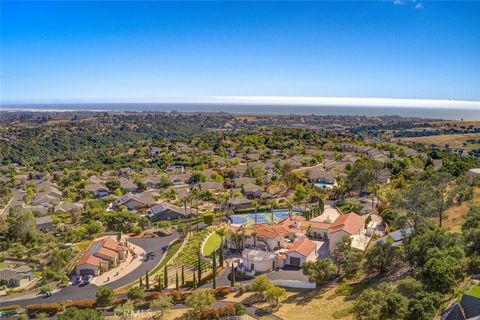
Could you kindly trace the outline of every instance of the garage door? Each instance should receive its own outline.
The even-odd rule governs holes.
[[[94,276],[95,275],[95,271],[90,269],[81,269],[80,271],[80,275],[83,276],[90,275]]]
[[[294,266],[300,266],[301,261],[300,258],[292,257],[290,257],[290,264]]]

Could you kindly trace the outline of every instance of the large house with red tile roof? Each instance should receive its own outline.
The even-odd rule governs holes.
[[[103,272],[115,267],[122,261],[125,261],[128,255],[128,250],[126,246],[109,237],[106,237],[93,242],[84,253],[79,260],[75,269],[75,274],[79,276],[91,275],[96,276]]]
[[[345,236],[349,237],[361,235],[365,234],[365,217],[364,217],[352,212],[347,214],[342,215],[338,218],[330,225],[328,229],[329,241],[329,249],[331,253],[335,249],[338,242]]]
[[[241,249],[246,248],[242,253],[244,271],[252,273],[259,272],[266,272],[288,265],[301,267],[306,261],[315,261],[319,255],[321,243],[309,239],[320,239],[324,242],[328,241],[328,248],[330,252],[334,251],[339,241],[344,237],[350,237],[352,241],[352,248],[364,251],[369,242],[370,238],[365,235],[365,218],[355,213],[342,214],[331,211],[309,221],[300,216],[293,216],[275,224],[269,223],[243,227],[230,226],[233,234],[240,232],[244,235],[243,248],[238,248],[238,244],[231,240],[232,233],[229,237],[228,245],[231,249]]]

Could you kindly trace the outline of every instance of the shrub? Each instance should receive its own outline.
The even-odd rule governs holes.
[[[144,300],[147,301],[151,301],[156,299],[161,296],[163,296],[163,293],[161,292],[150,292],[145,296]]]
[[[75,307],[75,308],[82,309],[90,309],[95,307],[96,305],[96,301],[93,299],[83,299],[79,300],[73,301],[65,305],[67,309],[68,308]]]
[[[195,319],[204,320],[214,320],[225,317],[231,316],[235,316],[236,314],[236,310],[235,305],[231,304],[228,305],[220,307],[209,307],[202,310],[195,316]]]
[[[8,305],[6,306],[0,306],[0,311],[14,310],[21,309],[21,306],[19,305]]]
[[[214,290],[214,293],[215,297],[219,298],[223,298],[227,296],[227,295],[231,293],[231,291],[230,287],[224,286],[223,287],[219,287]]]
[[[56,314],[62,310],[62,308],[59,304],[55,303],[51,303],[53,304],[37,304],[27,305],[26,308],[28,314],[32,314],[33,315],[41,313],[45,313],[51,316],[55,315]]]
[[[243,304],[239,303],[235,305],[235,311],[236,315],[241,316],[241,315],[245,315],[247,311],[246,307]]]
[[[174,302],[180,302],[185,301],[186,298],[191,295],[191,291],[186,291],[174,290],[169,294],[172,298]]]
[[[213,224],[214,218],[214,214],[212,213],[207,213],[203,215],[203,222],[208,225],[209,225]]]
[[[237,284],[236,286],[238,287],[238,290],[240,294],[244,294],[246,291],[246,290],[245,286],[241,284]]]
[[[127,303],[127,299],[125,298],[117,298],[113,301],[112,305],[115,306],[121,305],[125,303],[126,301]]]

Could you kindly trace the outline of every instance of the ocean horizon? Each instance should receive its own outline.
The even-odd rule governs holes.
[[[236,114],[281,115],[328,115],[351,116],[366,116],[370,117],[381,116],[389,116],[412,117],[430,119],[459,120],[480,120],[480,110],[463,108],[433,107],[386,107],[374,106],[370,107],[366,106],[339,106],[284,104],[245,104],[223,103],[54,103],[50,104],[46,103],[40,104],[41,103],[25,104],[1,104],[0,111],[60,112],[77,111],[144,112],[171,112],[173,111],[195,113],[196,112],[205,112],[209,113],[216,112],[223,112]]]

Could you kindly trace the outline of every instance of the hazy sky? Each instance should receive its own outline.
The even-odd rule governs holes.
[[[382,98],[480,100],[480,2],[426,2],[397,0],[373,2],[266,2],[260,3],[206,2],[80,2],[61,1],[53,2],[1,2],[1,98],[3,102],[132,101],[207,101],[220,97],[238,96],[327,97],[375,97]]]

